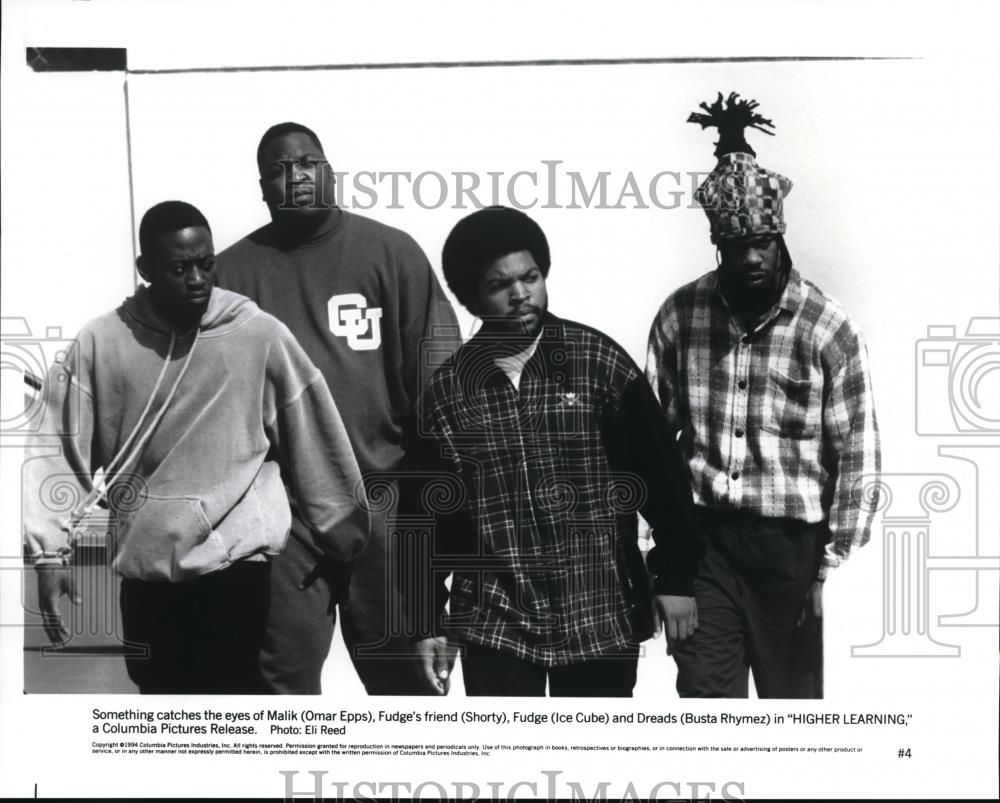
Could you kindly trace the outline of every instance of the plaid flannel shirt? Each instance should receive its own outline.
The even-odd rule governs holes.
[[[498,349],[480,334],[467,343],[436,372],[418,406],[422,418],[418,443],[408,449],[409,481],[404,480],[404,499],[420,498],[426,512],[436,478],[450,478],[461,490],[447,494],[438,486],[431,551],[421,559],[408,558],[418,569],[408,599],[408,617],[419,637],[443,633],[547,666],[574,664],[617,651],[651,636],[651,592],[690,595],[701,542],[684,461],[641,370],[614,341],[594,329],[546,315],[536,351],[525,365],[517,390],[494,360]],[[655,577],[652,588],[637,544],[637,511],[651,524],[657,548],[649,558]],[[452,573],[450,593],[443,581]],[[450,598],[450,613],[444,616],[445,601]]]
[[[664,302],[651,328],[646,374],[669,420],[681,433],[681,446],[691,471],[694,500],[698,505],[745,511],[767,517],[786,517],[815,523],[826,519],[830,533],[818,579],[822,579],[868,539],[874,510],[861,505],[861,477],[879,472],[880,450],[866,350],[859,331],[840,306],[792,269],[783,295],[762,322],[750,333],[729,308],[718,289],[716,270],[677,290]]]

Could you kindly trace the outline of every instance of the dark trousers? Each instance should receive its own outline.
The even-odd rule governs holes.
[[[504,652],[465,642],[462,646],[462,672],[467,696],[545,696],[547,680],[551,697],[631,697],[636,682],[638,659],[638,647],[570,666],[546,667],[538,665]]]
[[[699,625],[693,636],[675,646],[673,653],[678,668],[677,691],[681,697],[748,697],[748,671],[752,671],[758,698],[822,698],[822,623],[807,610],[804,624],[799,624],[810,588],[816,579],[828,533],[825,524],[809,524],[787,519],[767,519],[734,512],[701,510],[701,517],[708,544],[694,583]]]
[[[342,635],[356,671],[369,695],[415,695],[429,693],[420,681],[410,640],[402,628],[402,605],[397,587],[387,566],[385,518],[373,515],[371,540],[363,552],[349,565],[326,559],[292,532],[282,553],[273,560],[271,607],[262,665],[266,679],[274,694],[321,694],[321,671],[331,647],[339,604]]]
[[[260,653],[266,626],[269,601],[269,563],[244,560],[222,570],[181,582],[147,581],[125,578],[121,585],[121,603],[124,638],[128,643],[146,646],[148,655],[126,656],[127,672],[142,694],[265,694],[267,690],[260,667]]]

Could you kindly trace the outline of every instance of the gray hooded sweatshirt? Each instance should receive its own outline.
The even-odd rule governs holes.
[[[24,466],[24,528],[28,550],[33,556],[66,554],[84,508],[95,501],[95,479],[107,481],[107,501],[115,533],[109,551],[113,568],[127,578],[178,581],[216,571],[242,559],[261,560],[282,550],[292,519],[282,477],[288,483],[320,549],[340,560],[352,560],[368,542],[369,526],[359,468],[327,384],[286,327],[242,295],[215,288],[197,330],[177,334],[153,309],[147,288],[142,288],[115,310],[86,324],[64,363],[53,365],[43,389],[46,421],[40,431],[59,433],[47,441],[40,436],[28,449]]]

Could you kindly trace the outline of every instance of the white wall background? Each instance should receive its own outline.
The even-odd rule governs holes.
[[[267,220],[256,182],[255,149],[260,133],[273,122],[295,119],[317,130],[336,171],[477,172],[545,171],[543,160],[562,160],[559,203],[569,203],[565,171],[606,172],[612,204],[631,170],[644,194],[654,173],[711,170],[714,133],[683,122],[699,102],[729,89],[757,99],[777,127],[775,138],[749,131],[761,163],[796,183],[786,202],[789,246],[798,269],[847,306],[868,337],[887,472],[950,472],[963,484],[964,503],[936,521],[932,552],[965,555],[976,549],[976,527],[991,522],[986,497],[973,504],[973,475],[936,455],[943,439],[916,436],[917,375],[914,346],[931,324],[954,324],[961,336],[970,317],[1000,315],[998,235],[998,74],[993,7],[977,3],[877,5],[772,2],[710,14],[684,5],[661,11],[563,6],[499,12],[456,4],[353,8],[312,4],[134,4],[95,2],[5,3],[3,62],[3,316],[25,316],[35,331],[57,324],[70,334],[86,320],[118,303],[133,287],[132,215],[167,197],[187,199],[206,212],[221,248]],[[996,629],[940,631],[936,617],[976,606],[971,572],[935,572],[930,603],[937,638],[964,646],[960,659],[851,659],[850,647],[879,640],[882,598],[880,525],[877,520],[872,544],[828,583],[827,701],[818,710],[914,710],[922,717],[920,732],[905,737],[927,747],[923,760],[901,767],[874,749],[842,775],[833,772],[823,795],[869,791],[894,793],[934,782],[937,765],[951,765],[953,787],[983,793],[974,765],[995,766]],[[642,364],[649,323],[666,293],[715,266],[704,213],[690,207],[690,181],[679,209],[542,209],[527,210],[544,226],[554,256],[549,288],[552,311],[605,329]],[[915,59],[859,62],[803,61],[412,69],[36,75],[24,68],[25,45],[127,45],[132,70],[500,59],[796,55],[906,55]],[[441,245],[451,226],[469,210],[439,209],[421,209],[405,191],[396,210],[383,182],[378,206],[363,213],[411,232],[438,270]],[[55,701],[19,698],[20,646],[7,630],[1,636],[4,706],[17,706],[0,729],[5,752],[18,740],[12,723],[55,715]],[[674,708],[672,663],[658,655],[643,663],[637,707]],[[18,459],[6,448],[3,458],[4,555],[17,551]],[[326,675],[331,704],[368,705],[339,650]],[[801,793],[807,770],[779,778],[763,760],[731,770],[763,781],[768,794]],[[126,789],[142,765],[136,761],[94,787]],[[82,763],[82,712],[60,748]],[[188,793],[190,778],[165,777],[159,793]],[[938,741],[945,728],[985,733],[979,740]],[[998,372],[984,378],[984,398],[1000,398]],[[949,389],[924,375],[919,391],[927,398]],[[35,751],[26,751],[18,778],[31,779]],[[3,605],[17,608],[17,590],[5,581]],[[980,539],[997,553],[996,531]]]

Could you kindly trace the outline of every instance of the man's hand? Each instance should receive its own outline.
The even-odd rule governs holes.
[[[810,615],[817,621],[822,619],[823,614],[822,595],[824,583],[818,580],[813,583],[804,601],[803,608],[798,621],[798,625],[801,626],[806,623],[807,619]]]
[[[689,638],[697,628],[698,624],[697,608],[694,597],[666,595],[655,595],[653,601],[654,636],[658,637],[662,629],[666,625],[667,654],[671,653],[675,642]]]
[[[440,695],[446,695],[450,687],[450,677],[457,655],[457,647],[449,643],[445,637],[429,637],[416,642],[415,646],[418,664],[418,671],[424,684],[434,693]]]
[[[39,604],[45,631],[53,645],[62,646],[69,640],[70,632],[63,620],[60,610],[60,603],[62,595],[68,595],[74,605],[81,606],[82,600],[77,592],[71,569],[61,566],[41,566],[36,568]]]

